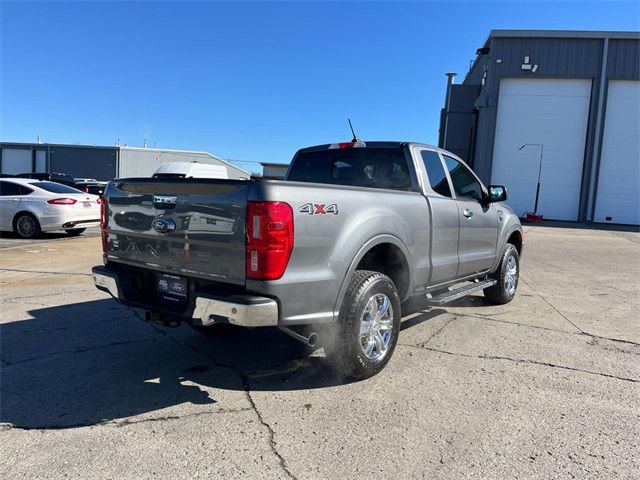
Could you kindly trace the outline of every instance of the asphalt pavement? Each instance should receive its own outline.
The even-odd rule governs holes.
[[[640,478],[640,232],[526,226],[521,280],[515,301],[505,306],[492,306],[480,295],[459,300],[444,308],[429,308],[418,300],[405,305],[401,337],[393,359],[382,373],[365,381],[348,383],[328,371],[322,350],[312,353],[277,329],[240,330],[217,336],[200,334],[186,326],[168,328],[146,323],[140,311],[124,307],[93,287],[89,268],[102,262],[96,230],[76,239],[57,234],[34,242],[7,237],[0,239],[0,478],[163,478],[431,478]]]

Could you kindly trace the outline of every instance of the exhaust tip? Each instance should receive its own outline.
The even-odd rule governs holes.
[[[314,347],[318,345],[319,339],[319,337],[317,333],[314,332],[310,334],[308,338],[308,344],[310,347]]]

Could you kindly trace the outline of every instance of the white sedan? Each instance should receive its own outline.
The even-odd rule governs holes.
[[[72,236],[81,234],[88,227],[99,225],[100,213],[100,200],[98,196],[89,194],[63,184],[26,178],[0,178],[0,231],[12,231],[23,238],[33,238],[46,231],[64,230],[68,234]]]

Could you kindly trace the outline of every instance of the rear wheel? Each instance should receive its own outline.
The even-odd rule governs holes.
[[[26,212],[20,212],[14,219],[14,232],[22,238],[29,239],[38,237],[41,233],[41,227],[36,217],[30,213]]]
[[[66,230],[66,233],[70,236],[78,236],[83,233],[86,229],[87,228],[77,228],[75,229],[70,229]]]
[[[514,298],[517,288],[519,280],[519,255],[515,246],[511,244],[507,244],[499,266],[493,277],[498,281],[495,285],[484,290],[484,295],[492,302],[498,304],[505,304],[510,302]]]
[[[334,330],[335,335],[327,337],[324,344],[325,353],[331,365],[337,373],[347,378],[362,379],[370,377],[381,371],[389,361],[397,343],[400,328],[401,314],[400,299],[396,288],[391,279],[382,273],[362,270],[354,273],[346,293],[341,310],[339,321]]]

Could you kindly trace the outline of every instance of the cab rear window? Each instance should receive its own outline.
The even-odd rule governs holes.
[[[296,157],[290,169],[287,179],[293,181],[321,183],[376,188],[403,190],[411,190],[411,182],[406,155],[403,148],[370,148],[336,149],[302,152]]]

